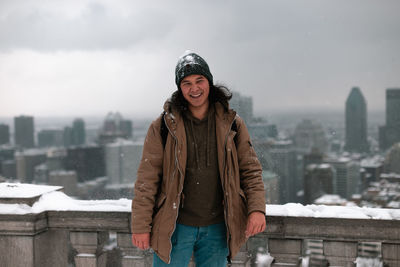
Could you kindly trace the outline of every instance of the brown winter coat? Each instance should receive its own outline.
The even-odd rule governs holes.
[[[164,150],[160,133],[161,120],[164,116],[159,116],[150,126],[145,140],[142,157],[138,171],[135,186],[135,196],[132,202],[132,233],[151,233],[151,246],[161,259],[168,263],[170,259],[170,254],[172,247],[170,240],[175,228],[184,183],[187,153],[186,136],[182,117],[167,102],[164,107],[166,112],[165,123],[169,131]],[[235,255],[246,240],[245,235],[247,216],[254,211],[260,211],[265,213],[265,205],[264,186],[262,180],[262,169],[251,143],[248,131],[244,122],[232,109],[226,112],[221,104],[215,103],[216,115],[216,132],[219,170],[224,196],[224,210],[227,229],[227,238],[230,258]],[[236,120],[237,132],[231,130],[234,119]],[[236,146],[234,140],[236,134]]]

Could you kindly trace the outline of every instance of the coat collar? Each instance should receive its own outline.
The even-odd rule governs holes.
[[[168,127],[172,130],[176,130],[177,126],[183,123],[182,115],[181,114],[173,105],[170,99],[169,99],[165,102],[164,107],[164,111],[166,115],[166,123]],[[224,129],[225,128],[231,125],[232,125],[233,120],[235,119],[236,113],[233,109],[229,109],[226,111],[221,103],[217,102],[213,105],[215,106],[216,120],[218,124],[222,124]]]

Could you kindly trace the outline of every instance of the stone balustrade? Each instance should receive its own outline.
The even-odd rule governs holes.
[[[22,267],[38,266],[42,267],[51,266],[102,267],[111,266],[151,266],[152,253],[148,251],[140,251],[131,245],[130,226],[130,212],[68,211],[45,211],[40,213],[20,215],[10,214],[0,214],[0,266]],[[301,261],[309,254],[309,245],[310,240],[319,244],[320,252],[310,264],[316,266],[355,266],[356,259],[361,256],[361,247],[373,243],[379,250],[378,255],[386,266],[400,266],[400,220],[352,219],[299,217],[266,216],[267,226],[266,231],[250,239],[239,254],[232,262],[232,266],[251,266],[255,261],[255,256],[258,251],[270,254],[274,259],[272,266],[301,266]]]

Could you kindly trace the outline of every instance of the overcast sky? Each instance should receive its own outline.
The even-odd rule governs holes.
[[[0,0],[0,117],[24,114],[39,116],[103,116],[109,111],[120,111],[123,115],[136,117],[141,116],[151,117],[160,113],[165,100],[176,88],[174,81],[174,69],[179,56],[189,49],[201,55],[208,63],[216,81],[253,98],[255,113],[293,109],[297,110],[322,109],[337,110],[344,109],[344,103],[353,86],[359,86],[367,101],[369,110],[385,110],[385,89],[389,87],[400,87],[400,1],[344,0],[208,1],[192,1],[72,0]]]

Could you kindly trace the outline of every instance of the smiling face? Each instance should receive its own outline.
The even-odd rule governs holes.
[[[208,109],[209,100],[208,99],[210,88],[209,82],[208,82],[207,78],[202,75],[193,74],[195,75],[190,75],[186,77],[181,81],[180,86],[182,93],[184,97],[188,102],[189,108],[192,112],[195,110],[199,110]]]

